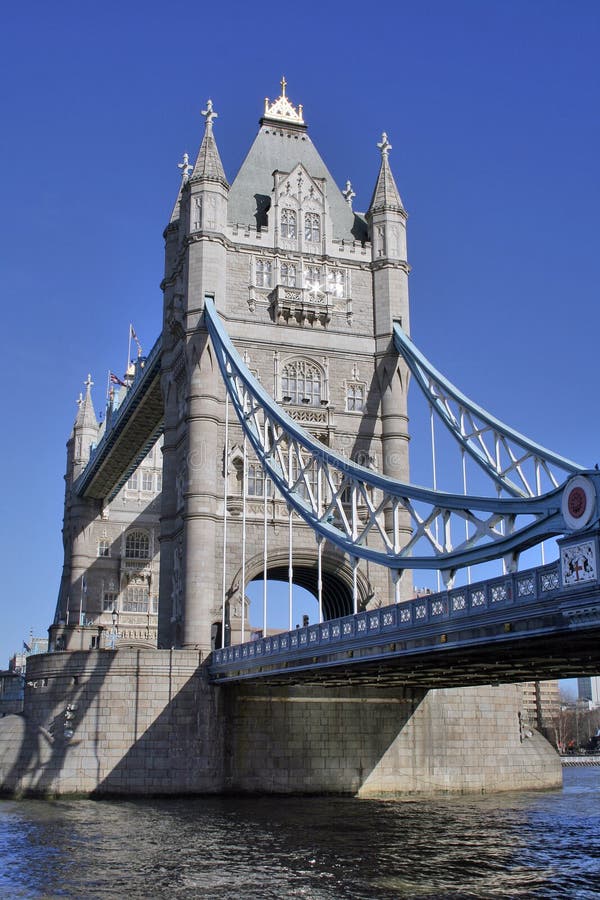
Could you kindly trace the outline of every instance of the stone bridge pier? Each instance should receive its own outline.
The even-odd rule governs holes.
[[[427,691],[415,688],[274,686],[238,685],[225,688],[211,685],[197,651],[187,650],[122,649],[41,655],[30,658],[24,715],[0,718],[0,792],[13,795],[57,795],[204,794],[230,792],[283,793],[343,793],[364,797],[426,795],[442,792],[483,792],[557,787],[561,782],[560,759],[543,737],[520,723],[520,689],[514,685]]]

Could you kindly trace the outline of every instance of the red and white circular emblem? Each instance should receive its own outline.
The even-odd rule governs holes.
[[[562,501],[562,512],[566,525],[571,530],[579,530],[585,527],[590,521],[594,513],[595,505],[595,490],[593,482],[587,477],[578,475],[571,479],[567,484],[564,491]]]

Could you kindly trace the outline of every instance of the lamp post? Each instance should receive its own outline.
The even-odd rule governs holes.
[[[111,614],[112,622],[111,640],[110,641],[111,645],[111,649],[115,650],[116,643],[118,636],[118,613],[117,609],[113,607]]]

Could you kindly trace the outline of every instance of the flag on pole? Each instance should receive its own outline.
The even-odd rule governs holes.
[[[110,383],[114,385],[114,384],[122,386],[126,386],[124,381],[123,381],[116,375],[111,371],[109,376],[110,378]]]
[[[142,356],[142,348],[134,328],[133,324],[130,323],[130,337],[135,341],[137,348],[138,356]]]
[[[23,642],[23,646],[26,652],[31,652],[31,646],[24,641]]]

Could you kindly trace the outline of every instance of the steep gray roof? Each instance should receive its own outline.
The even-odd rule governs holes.
[[[228,186],[220,156],[212,131],[212,127],[207,127],[202,142],[190,179],[192,181],[199,179],[204,179],[223,182],[226,186]]]
[[[387,153],[382,153],[382,157],[380,170],[368,212],[372,213],[379,210],[389,209],[399,211],[405,211],[389,164]]]
[[[85,397],[80,394],[78,402],[78,409],[73,428],[98,428],[98,424],[91,396],[91,387],[93,383],[89,374],[85,383],[86,387]]]
[[[258,226],[264,224],[264,216],[272,197],[274,171],[290,172],[300,162],[312,177],[326,179],[327,195],[335,239],[366,241],[367,235],[364,221],[353,213],[304,128],[292,127],[263,120],[259,131],[230,189],[228,208],[228,219],[231,224]]]

